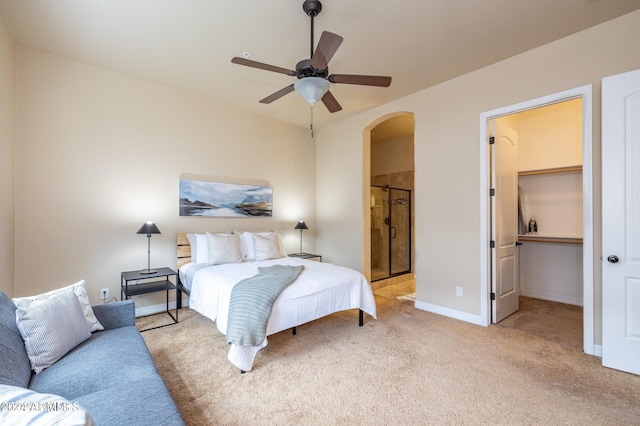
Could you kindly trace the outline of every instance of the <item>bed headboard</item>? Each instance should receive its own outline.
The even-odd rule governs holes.
[[[191,262],[191,248],[189,242],[185,233],[177,233],[177,243],[176,247],[177,259],[177,268],[180,269],[184,265]]]

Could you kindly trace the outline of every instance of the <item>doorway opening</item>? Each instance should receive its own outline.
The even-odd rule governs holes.
[[[415,287],[413,262],[414,256],[414,216],[413,212],[414,182],[414,115],[409,113],[403,113],[381,121],[370,130],[370,140],[368,147],[368,167],[364,167],[368,172],[364,180],[369,182],[365,190],[368,198],[365,213],[365,223],[370,232],[367,236],[368,247],[365,246],[370,281],[374,291],[391,286],[397,286],[406,291],[406,281],[410,281],[415,293]]]
[[[491,144],[491,169],[493,194],[491,198],[491,235],[496,247],[491,250],[492,262],[492,323],[527,332],[577,350],[582,350],[583,301],[582,244],[582,98],[576,98],[503,116],[490,120],[490,127],[494,138]]]
[[[481,241],[482,245],[481,254],[481,291],[486,296],[481,305],[481,323],[488,326],[492,321],[492,315],[495,310],[501,284],[496,282],[496,265],[494,247],[499,243],[491,239],[499,225],[492,220],[491,210],[493,199],[486,194],[491,194],[491,152],[489,142],[491,120],[575,99],[582,104],[580,120],[581,132],[580,142],[582,150],[581,155],[581,196],[582,200],[581,211],[582,251],[580,255],[582,262],[580,270],[582,276],[579,284],[582,295],[583,312],[582,319],[583,326],[582,347],[587,354],[595,354],[597,351],[594,345],[593,232],[592,212],[593,206],[591,143],[591,93],[592,89],[589,85],[480,114],[480,119],[482,148],[481,153]],[[523,226],[528,229],[528,217],[524,224],[516,219],[516,236],[513,244],[521,243],[517,231],[523,231]],[[510,268],[507,272],[519,279],[520,271],[514,273]],[[543,242],[529,242],[532,246]],[[514,289],[521,296],[520,287]],[[567,243],[564,248],[571,247]],[[574,172],[564,170],[569,174]],[[576,180],[574,175],[571,179]],[[559,167],[548,167],[554,169]]]

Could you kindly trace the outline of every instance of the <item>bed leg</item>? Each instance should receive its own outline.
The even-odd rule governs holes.
[[[292,327],[292,334],[295,335],[297,334],[297,329],[296,327]]]
[[[247,372],[241,369],[240,372],[241,374],[245,374]]]
[[[361,308],[360,310],[359,308],[359,326],[363,326],[364,320],[364,313]]]

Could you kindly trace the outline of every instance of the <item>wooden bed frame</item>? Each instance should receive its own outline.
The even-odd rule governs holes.
[[[177,309],[182,308],[182,292],[190,296],[189,290],[182,285],[180,278],[179,269],[186,264],[191,262],[191,248],[186,233],[178,233],[176,239],[177,267],[178,271],[177,278],[178,292]],[[364,312],[359,308],[359,326],[363,326],[364,322]],[[292,331],[294,335],[297,333],[297,328],[293,326]]]

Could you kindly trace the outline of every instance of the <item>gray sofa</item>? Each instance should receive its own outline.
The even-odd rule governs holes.
[[[130,300],[94,306],[92,311],[106,330],[92,333],[90,338],[77,346],[54,364],[36,375],[32,373],[30,364],[20,332],[16,324],[16,306],[4,293],[0,292],[0,384],[27,388],[40,393],[58,395],[71,402],[76,402],[89,413],[97,425],[184,425],[183,420],[163,380],[159,374],[144,341],[135,325],[134,303]]]

